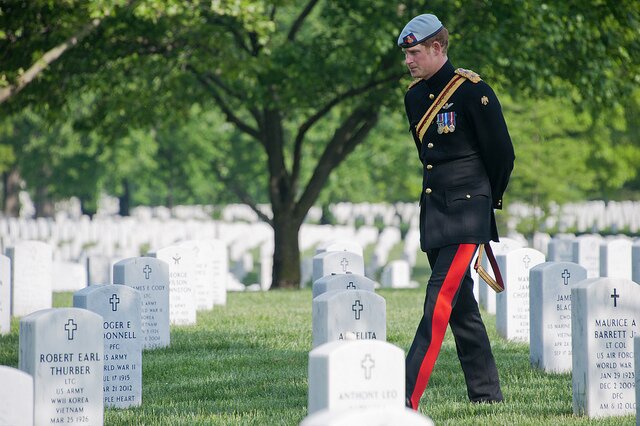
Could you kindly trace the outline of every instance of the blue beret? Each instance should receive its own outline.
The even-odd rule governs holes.
[[[431,37],[435,36],[444,27],[440,21],[435,15],[429,14],[423,14],[413,18],[404,28],[401,32],[398,38],[398,46],[405,48],[411,47],[416,45]]]

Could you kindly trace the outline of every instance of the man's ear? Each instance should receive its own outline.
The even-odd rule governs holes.
[[[441,54],[442,52],[442,45],[437,41],[433,41],[431,44],[431,46],[436,54]]]

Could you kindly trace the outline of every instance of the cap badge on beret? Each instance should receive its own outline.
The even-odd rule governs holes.
[[[410,33],[403,38],[403,43],[409,45],[414,44],[417,40],[413,33]]]

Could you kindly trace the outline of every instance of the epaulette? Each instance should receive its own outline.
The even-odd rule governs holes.
[[[482,80],[480,76],[480,75],[473,71],[461,68],[455,69],[455,73],[464,77],[469,80],[474,84],[479,82]]]
[[[413,79],[415,80],[411,82],[407,88],[407,92],[409,90],[423,79],[421,78],[416,78],[418,79]]]

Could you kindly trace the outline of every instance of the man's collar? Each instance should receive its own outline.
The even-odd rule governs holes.
[[[451,78],[455,72],[455,69],[448,59],[439,70],[432,76],[429,79],[425,80],[429,88],[437,90],[445,86],[446,83],[450,81]]]

